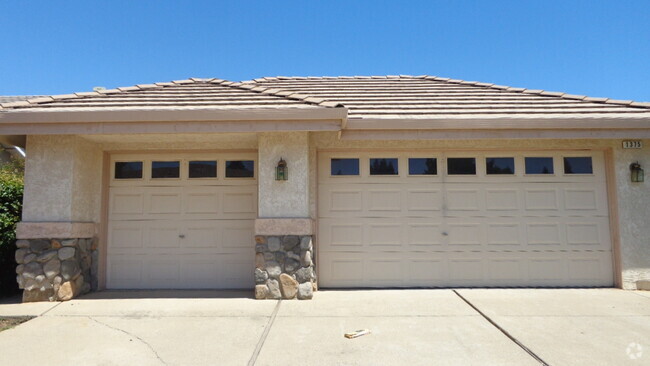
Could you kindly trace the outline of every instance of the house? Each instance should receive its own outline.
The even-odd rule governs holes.
[[[24,290],[24,301],[65,300],[94,289],[137,289],[254,288],[256,298],[311,298],[318,285],[323,288],[443,287],[599,287],[642,288],[650,278],[650,195],[641,170],[650,164],[650,103],[612,100],[427,76],[347,77],[273,77],[240,82],[211,79],[193,79],[32,99],[2,104],[0,111],[0,135],[16,138],[26,136],[25,212],[17,230],[18,282]]]

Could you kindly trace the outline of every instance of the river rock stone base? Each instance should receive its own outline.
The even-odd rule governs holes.
[[[311,299],[316,286],[316,278],[314,268],[312,236],[304,236],[289,235],[285,236],[256,236],[255,273],[255,299]]]
[[[97,289],[97,243],[95,239],[80,238],[82,239],[21,239],[16,242],[17,247],[15,258],[18,265],[16,269],[19,288],[23,290],[23,302],[50,301],[66,301],[93,290]]]

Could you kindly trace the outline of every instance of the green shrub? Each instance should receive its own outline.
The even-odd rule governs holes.
[[[23,190],[23,182],[24,160],[15,159],[0,166],[0,297],[13,295],[19,292],[16,280],[15,243],[16,240],[15,235],[16,223],[20,220],[22,208]]]

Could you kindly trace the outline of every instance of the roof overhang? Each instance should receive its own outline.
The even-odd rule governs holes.
[[[650,116],[646,114],[642,116],[608,117],[591,117],[527,116],[516,118],[504,116],[495,117],[420,119],[348,119],[347,128],[341,132],[341,139],[352,140],[413,140],[446,139],[568,139],[645,138],[650,138]]]
[[[207,109],[176,109],[164,110],[158,109],[140,110],[46,111],[13,110],[0,113],[0,135],[82,134],[160,133],[189,133],[234,132],[301,131],[340,131],[346,123],[348,110],[344,108],[274,108],[272,109],[251,109],[229,110]]]
[[[379,118],[347,119],[347,130],[429,130],[452,129],[464,130],[472,129],[508,130],[549,129],[644,129],[650,128],[650,112],[642,115],[610,116],[605,115],[593,116],[575,116],[531,115],[518,117],[504,116],[484,117],[480,116],[474,117],[452,117],[429,119],[406,118],[400,119]]]

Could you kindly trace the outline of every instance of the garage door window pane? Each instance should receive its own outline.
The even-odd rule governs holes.
[[[115,162],[115,171],[114,175],[115,179],[141,179],[143,176],[143,163],[139,161],[134,162]]]
[[[349,158],[347,159],[331,159],[331,176],[359,175],[359,159],[353,158]]]
[[[189,169],[188,174],[189,178],[213,178],[217,177],[217,161],[189,161]]]
[[[476,165],[475,158],[448,158],[447,161],[448,166],[447,169],[449,175],[476,175]]]
[[[564,174],[593,174],[592,161],[592,157],[564,157]]]
[[[409,175],[437,175],[437,158],[409,158]]]
[[[180,162],[176,161],[152,161],[152,167],[151,178],[179,178],[180,174]]]
[[[503,174],[510,175],[514,174],[515,167],[514,166],[514,158],[486,158],[486,173],[490,175],[499,175]]]
[[[525,157],[525,168],[526,174],[554,174],[553,161],[553,157]]]
[[[370,175],[398,175],[398,158],[370,158]]]
[[[254,177],[254,161],[249,160],[243,161],[226,161],[226,177],[231,178],[250,178]]]

